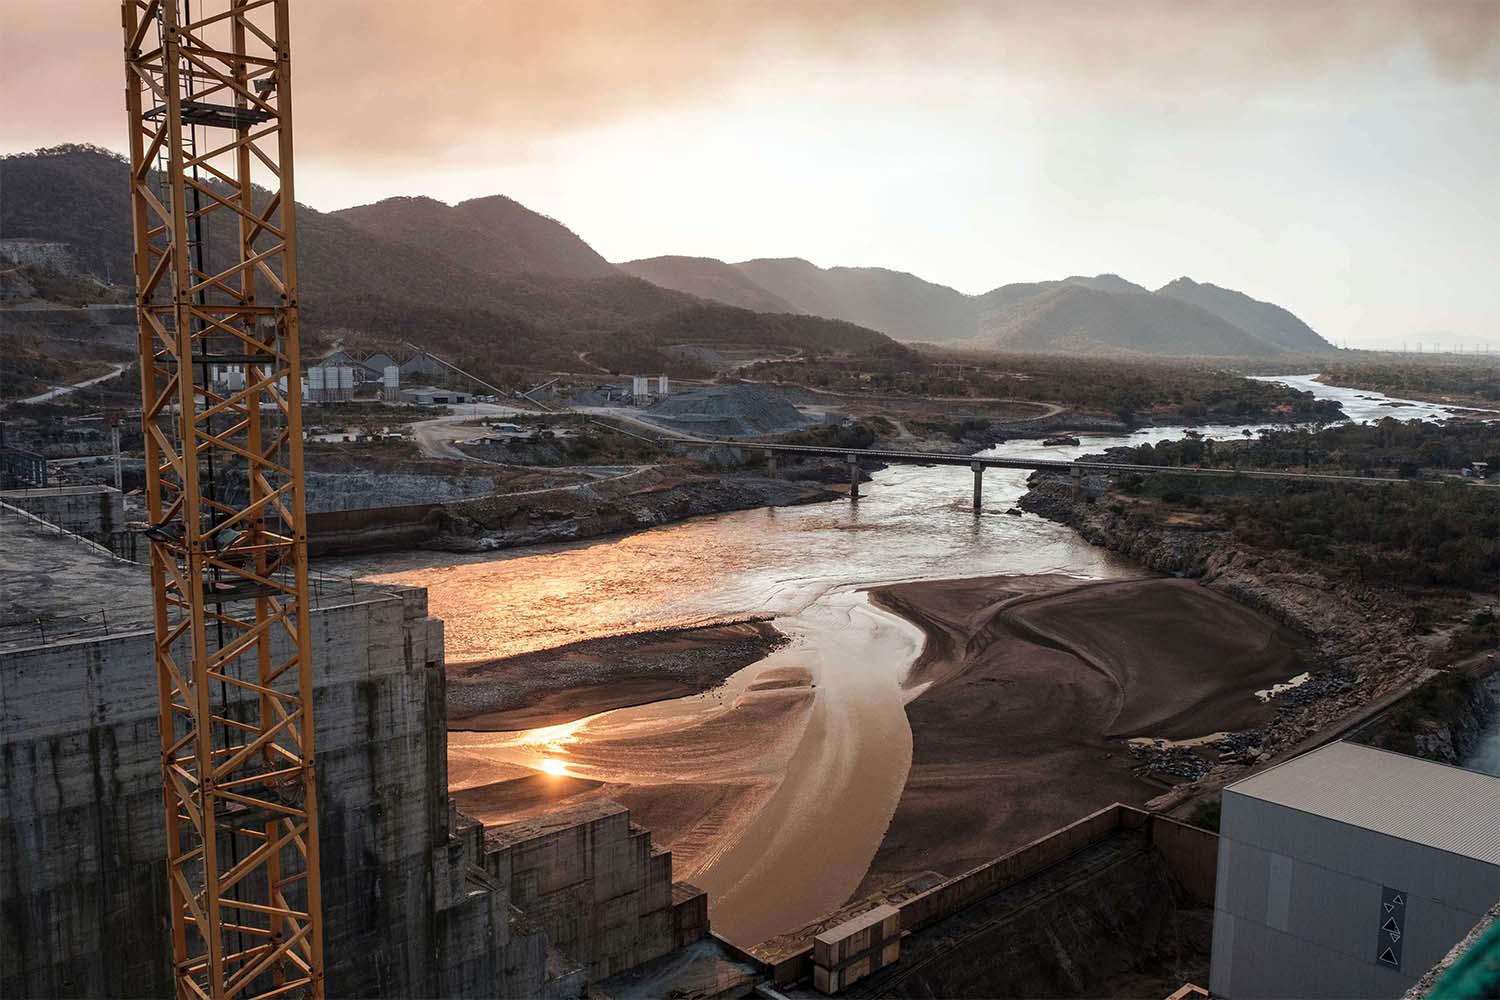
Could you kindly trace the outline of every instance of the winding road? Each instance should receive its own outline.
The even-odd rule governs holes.
[[[112,366],[112,370],[105,374],[73,384],[54,387],[43,393],[14,401],[20,404],[35,404],[47,402],[74,392],[115,378],[124,372],[129,366],[125,364],[117,364]]]

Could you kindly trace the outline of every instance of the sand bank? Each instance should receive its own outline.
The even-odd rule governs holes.
[[[873,591],[874,601],[918,624],[928,638],[907,682],[917,696],[906,706],[913,736],[913,758],[904,792],[861,893],[928,869],[955,875],[1116,800],[1139,805],[1164,789],[1135,773],[1136,763],[1120,741],[1131,736],[1183,739],[1263,724],[1274,712],[1254,692],[1304,671],[1301,636],[1189,580],[1160,579],[1080,584],[1055,577],[990,578],[910,583]]]
[[[615,709],[692,695],[711,689],[745,666],[759,660],[786,640],[767,620],[745,620],[698,627],[658,630],[593,639],[514,656],[448,667],[448,717],[451,730],[506,731],[554,726]]]

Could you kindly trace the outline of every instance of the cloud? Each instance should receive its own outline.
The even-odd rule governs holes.
[[[1456,79],[1500,76],[1500,5],[1493,0],[1300,2],[1137,0],[1127,3],[976,0],[454,0],[417,6],[408,0],[294,3],[293,46],[299,151],[318,158],[364,157],[375,163],[430,161],[434,168],[462,168],[470,158],[523,158],[538,141],[636,114],[710,102],[767,74],[832,73],[865,65],[919,74],[925,69],[1025,76],[1049,86],[1134,88],[1150,92],[1247,87],[1376,58],[1406,45],[1422,49],[1439,72]],[[54,0],[33,6],[6,4],[0,19],[0,104],[8,109],[0,136],[3,148],[79,139],[120,146],[124,131],[118,25],[113,8],[94,0]]]

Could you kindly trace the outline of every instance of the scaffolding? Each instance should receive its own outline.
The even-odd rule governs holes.
[[[287,0],[122,0],[148,512],[173,958],[177,998],[324,995],[303,475]],[[222,364],[243,365],[244,385],[230,389],[210,376]]]

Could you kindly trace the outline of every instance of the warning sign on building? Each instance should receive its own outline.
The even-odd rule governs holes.
[[[1406,892],[1388,887],[1383,887],[1375,953],[1376,963],[1398,970],[1402,968],[1402,940],[1405,932]]]

